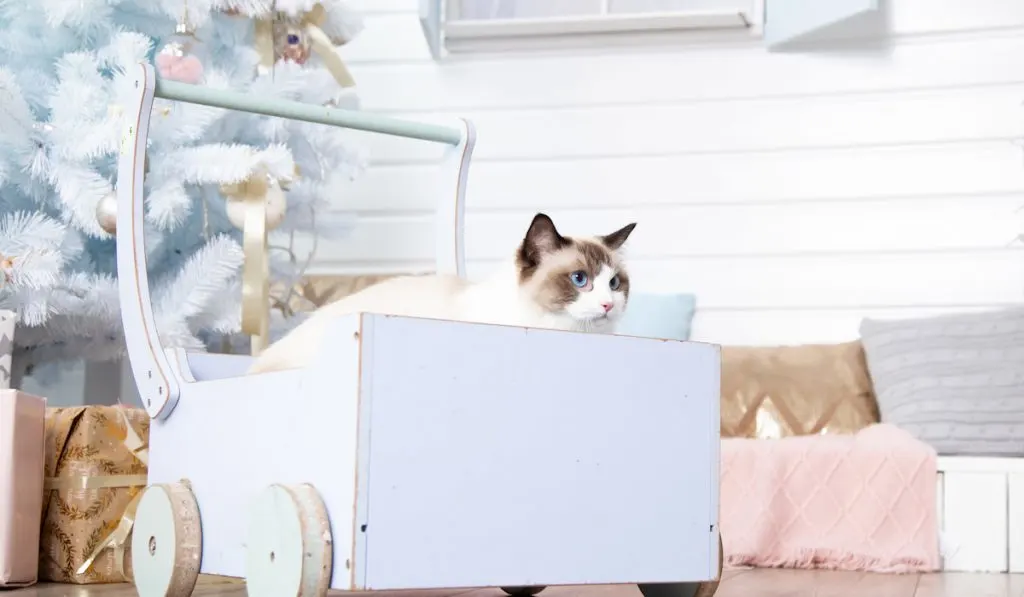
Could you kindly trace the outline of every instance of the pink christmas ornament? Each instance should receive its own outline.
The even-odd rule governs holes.
[[[195,31],[186,18],[176,25],[174,34],[170,36],[166,43],[155,56],[155,65],[160,76],[167,79],[186,83],[195,84],[202,82],[204,72],[203,59],[206,55],[206,48],[202,41],[195,36]]]
[[[196,84],[202,81],[204,69],[200,60],[193,55],[189,54],[181,56],[170,53],[159,53],[155,58],[157,70],[160,76],[166,79],[192,84]]]

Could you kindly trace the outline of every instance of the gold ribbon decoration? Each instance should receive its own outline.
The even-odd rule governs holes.
[[[273,24],[272,19],[266,18],[256,18],[254,28],[254,37],[255,47],[260,59],[260,66],[267,69],[272,68],[276,60],[274,41]]]
[[[262,352],[269,342],[269,259],[267,246],[266,205],[262,196],[255,200],[246,201],[245,223],[243,230],[243,250],[245,262],[243,268],[242,327],[251,337],[251,351],[254,356]]]
[[[82,490],[108,488],[119,488],[143,486],[147,484],[147,474],[125,475],[107,475],[99,476],[83,475],[52,477],[45,478],[44,487],[45,491],[56,490]]]
[[[132,580],[124,565],[128,538],[130,537],[134,524],[138,505],[144,492],[140,490],[128,504],[115,530],[102,541],[97,546],[87,557],[75,572],[80,575],[85,573],[92,565],[97,557],[107,548],[113,549],[114,555],[114,567],[117,574],[127,582]],[[142,482],[123,486],[127,487],[146,486],[146,476],[142,476]]]
[[[113,549],[115,572],[126,581],[131,581],[124,567],[126,546],[133,528],[138,505],[144,492],[140,490],[128,504],[116,528],[91,551],[75,573],[80,575],[86,573],[101,553],[108,548]],[[44,485],[46,489],[84,489],[129,487],[146,487],[148,475],[137,475],[77,476],[70,477],[46,478]],[[126,430],[126,436],[123,443],[135,457],[148,467],[148,448],[130,423],[122,408],[117,408]]]
[[[289,19],[290,25],[297,32],[305,35],[308,40],[311,51],[317,55],[339,85],[343,88],[355,87],[355,80],[335,47],[335,41],[323,31],[322,27],[327,18],[327,12],[321,3],[316,3],[311,10],[303,14],[297,19]],[[255,45],[260,58],[260,66],[266,69],[272,68],[278,57],[274,37],[274,20],[279,15],[275,12],[268,18],[257,19],[255,26]],[[340,46],[345,41],[337,41]]]
[[[251,337],[251,354],[258,355],[269,343],[269,258],[267,236],[267,219],[266,198],[271,182],[265,172],[261,170],[242,182],[221,185],[221,192],[232,202],[239,202],[244,210],[242,222],[244,262],[243,268],[241,325],[243,332]]]
[[[326,19],[326,11],[319,2],[307,13],[303,17],[301,24],[310,41],[312,51],[317,54],[334,78],[342,88],[355,87],[354,79],[335,47],[333,42],[321,28],[323,23]]]
[[[138,460],[148,468],[149,464],[148,455],[148,447],[137,433],[124,412],[123,406],[116,411],[120,414],[126,431],[126,436],[123,443]]]

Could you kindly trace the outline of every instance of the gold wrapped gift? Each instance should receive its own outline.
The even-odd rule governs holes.
[[[146,486],[148,454],[145,446],[149,433],[149,418],[144,410],[115,406],[84,406],[80,407],[47,409],[44,507],[40,546],[39,579],[43,581],[81,584],[123,582],[131,580],[130,549],[130,533],[138,498]]]

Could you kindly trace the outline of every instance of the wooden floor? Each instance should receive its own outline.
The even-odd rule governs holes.
[[[726,572],[716,597],[1024,597],[1024,575],[951,573],[928,575],[889,575],[816,571],[762,570],[731,570]],[[137,595],[131,585],[67,585],[41,584],[30,588],[3,592],[3,597],[127,597]],[[545,590],[538,597],[640,597],[639,591],[632,585],[585,587],[558,587]],[[204,577],[193,595],[197,597],[246,597],[244,586],[237,581],[215,577]],[[502,597],[504,593],[494,589],[451,591],[409,591],[371,594],[375,597]]]

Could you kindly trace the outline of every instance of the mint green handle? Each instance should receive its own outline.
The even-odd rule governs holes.
[[[261,98],[257,96],[178,82],[157,77],[154,96],[166,99],[310,122],[455,145],[461,142],[461,132],[455,128],[402,120],[360,111],[346,110],[287,100]]]

